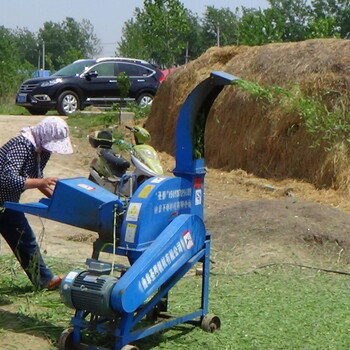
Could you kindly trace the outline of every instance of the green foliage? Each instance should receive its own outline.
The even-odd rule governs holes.
[[[135,18],[133,18],[124,23],[122,30],[122,35],[121,40],[118,44],[117,50],[117,54],[123,57],[136,57],[140,59],[149,60],[149,55],[146,44],[145,46],[143,35],[142,16],[139,16],[140,9],[136,7],[135,12]]]
[[[190,34],[190,29],[188,17],[185,9],[179,0],[145,0],[143,9],[136,8],[135,13],[135,20],[130,20],[124,25],[123,32],[123,37],[117,48],[118,53],[125,56],[142,58],[153,62],[161,66],[169,67],[177,63],[179,55],[183,53],[186,47],[186,40]]]
[[[207,43],[208,46],[219,46],[236,45],[238,41],[238,15],[231,12],[229,8],[225,8],[217,9],[213,6],[207,6],[202,22],[203,30],[203,41]]]
[[[307,37],[308,39],[319,38],[340,38],[339,27],[338,27],[335,19],[333,18],[318,18],[313,21],[311,21],[308,27],[308,32]]]
[[[144,0],[144,10],[138,13],[138,19],[142,24],[143,34],[143,40],[150,53],[150,59],[162,66],[168,67],[174,65],[176,58],[186,47],[186,43],[183,38],[188,34],[189,30],[185,9],[182,3],[178,0]]]
[[[18,28],[13,31],[13,36],[16,47],[17,45],[18,58],[20,62],[28,62],[33,66],[32,70],[34,70],[37,65],[39,60],[42,60],[41,52],[41,48],[39,45],[37,36],[26,28]]]
[[[329,29],[327,30],[331,33],[331,37],[338,33],[340,38],[349,38],[350,30],[350,7],[349,0],[313,0],[311,2],[313,10],[311,14],[311,18],[310,22],[317,21],[319,26],[323,23]],[[332,28],[329,27],[331,21]],[[321,31],[325,32],[326,30]]]
[[[326,150],[332,150],[337,143],[350,143],[350,112],[348,109],[342,108],[342,104],[336,105],[331,111],[326,105],[319,101],[309,97],[301,97],[296,101],[295,106],[303,118],[307,131],[314,137],[314,141],[311,147],[316,147],[324,144]]]
[[[45,44],[45,68],[54,70],[79,58],[93,56],[99,51],[99,41],[93,33],[93,28],[90,22],[84,19],[79,23],[68,17],[61,23],[46,22],[40,30],[38,35],[32,33],[26,28],[22,29],[10,30],[0,25],[0,74],[1,78],[0,83],[0,103],[6,102],[10,96],[14,95],[23,80],[30,78],[36,69],[38,62],[42,62],[43,41]]]
[[[278,29],[271,30],[272,23],[267,21],[267,16],[261,10],[251,9],[242,8],[242,15],[241,19],[239,23],[238,44],[241,45],[252,45],[252,46],[265,44],[271,40],[272,42],[281,40],[281,35]]]
[[[332,109],[322,102],[324,97],[330,92],[325,90],[317,96],[304,96],[299,87],[295,86],[290,90],[285,89],[281,87],[264,87],[256,83],[243,80],[238,80],[232,83],[238,86],[244,91],[248,93],[256,99],[256,101],[264,103],[268,106],[273,106],[278,104],[287,113],[298,113],[301,117],[301,123],[305,126],[306,130],[313,138],[313,142],[311,147],[317,147],[323,144],[326,150],[330,150],[338,143],[350,143],[350,111],[344,104],[341,97],[334,101]]]
[[[113,124],[116,124],[117,118],[117,114],[112,112],[108,112],[106,113],[96,113],[86,114],[78,113],[70,115],[67,121],[68,124],[71,128],[72,132],[76,137],[85,138],[91,131],[95,129],[100,129],[102,125],[105,128]]]
[[[71,63],[70,58],[85,58],[92,57],[100,51],[100,42],[93,32],[93,27],[89,21],[84,19],[79,23],[70,17],[66,17],[66,19],[60,23],[51,22],[45,22],[43,28],[39,28],[38,41],[41,45],[43,41],[45,44],[46,59],[47,67],[52,70],[56,70],[60,68],[68,63]]]
[[[120,103],[114,103],[110,112],[104,113],[104,118],[106,128],[107,127],[114,124],[120,124],[120,120],[123,107],[125,103],[125,99],[128,95],[129,94],[129,90],[132,84],[129,78],[124,71],[117,74],[117,83],[116,83],[119,89],[120,93],[121,100]],[[119,111],[116,114],[115,111]]]
[[[181,64],[197,57],[212,45],[260,45],[268,43],[298,41],[311,38],[350,38],[350,5],[348,0],[314,0],[310,2],[303,0],[268,0],[269,6],[265,10],[241,7],[232,12],[227,8],[217,9],[213,6],[207,6],[203,19],[186,9],[180,0],[145,0],[142,8],[135,8],[134,17],[124,24],[121,39],[116,49],[120,56],[144,59],[165,67]],[[1,60],[2,71],[6,70],[11,76],[10,80],[2,81],[0,91],[2,98],[5,84],[7,91],[14,88],[7,86],[9,82],[17,86],[18,76],[6,66],[16,66],[18,72],[23,72],[22,66],[27,65],[28,73],[32,73],[42,59],[42,51],[45,43],[45,69],[56,70],[79,58],[96,57],[100,51],[101,43],[94,33],[93,27],[89,20],[83,19],[80,23],[67,16],[61,23],[45,22],[37,34],[23,27],[12,31],[1,26],[0,37],[2,41],[0,57],[5,57],[5,61]]]
[[[113,132],[118,129],[114,127],[120,125],[120,106],[116,104],[113,105],[111,110],[105,112],[97,113],[92,113],[90,114],[85,111],[84,113],[75,113],[68,116],[67,122],[71,128],[72,134],[77,137],[81,138],[85,138],[91,131],[103,128],[112,128]],[[138,120],[147,118],[149,114],[151,106],[140,107],[136,103],[132,102],[127,104],[123,111],[130,112],[134,113],[134,119]],[[122,135],[117,135],[120,139]]]
[[[10,331],[25,334],[33,334],[39,337],[43,337],[48,338],[51,344],[55,344],[59,336],[69,323],[71,316],[71,311],[67,308],[63,309],[61,300],[57,292],[35,291],[24,273],[14,257],[4,256],[0,256],[0,270],[1,274],[0,279],[0,305],[7,305],[12,303],[17,305],[15,312],[8,311],[4,308],[0,310],[0,332],[5,332]],[[57,273],[64,273],[74,267],[62,261],[47,259],[50,266],[54,266]]]
[[[233,84],[239,86],[241,90],[246,92],[255,97],[257,101],[261,102],[265,102],[269,104],[278,103],[287,98],[291,98],[291,92],[278,86],[274,87],[264,87],[259,84],[255,82],[248,81],[241,79],[242,80],[237,80],[233,82]]]
[[[117,84],[120,91],[120,94],[121,98],[125,98],[128,96],[131,85],[132,84],[125,72],[119,72],[117,76]]]
[[[63,67],[68,65],[84,56],[79,50],[73,47],[69,47],[67,51],[64,56],[59,56],[57,59],[57,64],[59,67]]]
[[[263,10],[259,8],[236,8],[233,13],[227,8],[217,9],[213,6],[207,6],[203,19],[187,10],[181,8],[181,14],[175,12],[179,9],[177,1],[156,0],[146,0],[144,4],[144,9],[136,8],[134,18],[125,23],[123,30],[123,37],[117,48],[118,53],[125,56],[142,58],[163,65],[181,64],[197,57],[210,47],[216,45],[262,45],[267,43],[300,41],[312,38],[349,38],[350,28],[350,5],[348,0],[315,0],[310,2],[306,0],[269,0],[269,7]],[[169,47],[174,50],[169,52]],[[179,19],[173,19],[179,15]],[[186,21],[187,25],[182,26]]]
[[[27,77],[31,72],[32,67],[26,62],[21,63],[19,58],[17,49],[16,42],[12,33],[8,30],[2,26],[0,26],[0,96],[0,102],[3,103],[7,101],[9,97],[14,95],[17,89],[23,78]]]
[[[22,107],[15,105],[14,102],[15,97],[11,95],[10,95],[7,100],[5,99],[1,99],[3,100],[0,105],[0,114],[11,115],[29,115],[29,112],[25,109]]]
[[[284,42],[305,40],[307,32],[307,25],[312,12],[311,8],[306,0],[269,0],[271,8],[274,12],[276,20],[276,24],[279,23],[279,28],[277,28],[282,34],[281,38]]]
[[[126,107],[126,111],[134,113],[135,119],[135,120],[144,119],[148,117],[152,106],[148,105],[142,107],[138,105],[138,104],[134,102],[129,102]]]

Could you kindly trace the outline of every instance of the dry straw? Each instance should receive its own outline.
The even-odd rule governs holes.
[[[268,105],[246,93],[235,86],[229,86],[224,89],[215,102],[207,121],[205,139],[205,158],[207,166],[227,170],[242,169],[259,176],[281,179],[293,177],[313,183],[318,187],[329,187],[348,192],[350,187],[349,145],[343,142],[336,145],[331,152],[325,150],[322,143],[318,148],[312,148],[312,139],[306,129],[299,112],[276,103]],[[221,70],[262,86],[292,88],[297,85],[301,92],[308,96],[318,95],[322,92],[329,91],[322,101],[331,109],[340,97],[344,106],[349,111],[350,101],[350,41],[338,39],[322,39],[293,43],[284,43],[272,44],[256,47],[235,47],[211,48],[199,58],[181,67],[170,75],[160,88],[146,126],[151,132],[154,145],[161,151],[173,154],[176,120],[180,107],[190,91],[212,71]]]

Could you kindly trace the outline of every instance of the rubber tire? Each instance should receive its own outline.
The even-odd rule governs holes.
[[[75,92],[67,90],[67,91],[62,92],[59,96],[57,102],[57,110],[60,115],[68,115],[73,113],[79,110],[80,106],[80,100],[78,96]]]
[[[141,107],[145,107],[151,105],[153,101],[154,97],[152,94],[148,93],[142,93],[137,99],[137,104]]]
[[[65,329],[61,334],[57,345],[57,349],[60,350],[65,350],[72,349],[73,347],[73,329]]]
[[[212,314],[208,314],[204,316],[201,322],[201,328],[205,331],[211,333],[212,333],[221,328],[221,323],[220,318]]]
[[[127,345],[123,346],[121,350],[139,350],[139,348],[133,345]]]
[[[32,115],[46,115],[46,114],[48,111],[49,110],[43,109],[28,107],[26,107],[27,111]]]

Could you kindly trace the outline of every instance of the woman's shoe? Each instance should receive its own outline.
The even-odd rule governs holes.
[[[63,279],[63,276],[57,276],[57,275],[53,277],[51,281],[50,281],[45,285],[44,289],[51,290],[49,291],[58,289]]]

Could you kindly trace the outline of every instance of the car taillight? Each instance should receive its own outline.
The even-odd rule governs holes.
[[[165,79],[165,75],[162,73],[159,79],[159,82],[162,83]]]

